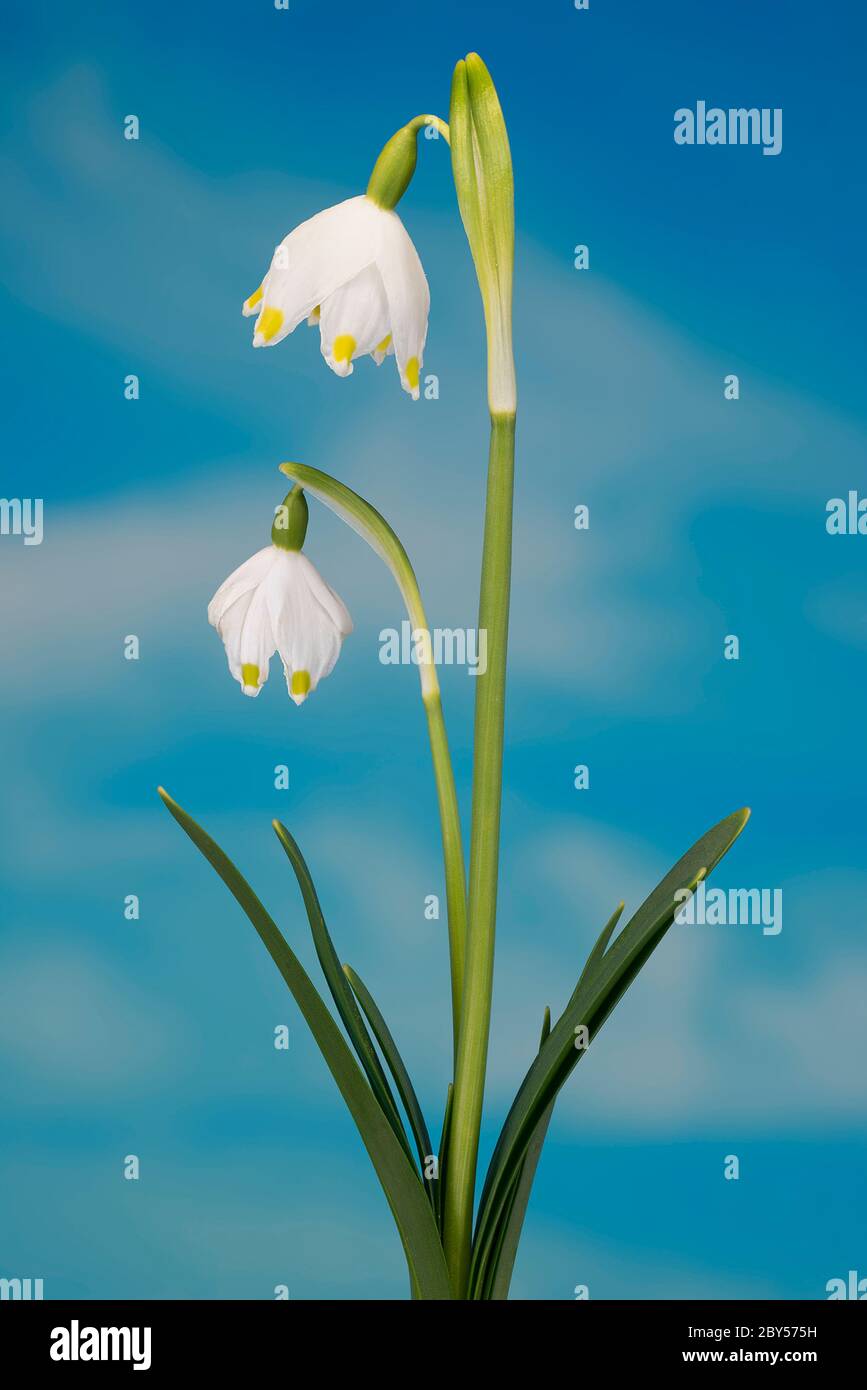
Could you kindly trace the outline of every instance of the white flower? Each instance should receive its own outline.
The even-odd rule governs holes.
[[[271,657],[279,651],[291,699],[299,706],[335,666],[343,640],[352,630],[352,619],[342,602],[303,553],[272,544],[261,550],[234,571],[220,587],[209,604],[208,617],[224,642],[230,670],[246,695],[256,696],[268,677]]]
[[[340,376],[352,374],[354,358],[370,353],[379,366],[387,355],[395,355],[402,386],[417,400],[430,301],[427,281],[418,254],[397,213],[382,207],[363,194],[326,209],[294,229],[276,249],[268,272],[260,288],[243,303],[244,316],[256,314],[253,347],[274,346],[294,330],[302,320],[320,324],[321,350],[329,366]]]

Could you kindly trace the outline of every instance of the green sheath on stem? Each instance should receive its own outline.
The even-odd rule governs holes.
[[[474,769],[469,886],[469,926],[462,1012],[449,1147],[445,1219],[445,1246],[451,1277],[460,1298],[465,1296],[470,1265],[472,1220],[479,1135],[483,1103],[492,996],[498,873],[506,667],[510,586],[515,416],[492,416],[492,422],[479,620],[479,629],[487,632],[488,666],[485,675],[478,678],[476,697]]]
[[[484,1093],[492,995],[498,872],[506,668],[510,590],[516,395],[511,323],[514,246],[514,190],[509,143],[497,93],[485,64],[475,53],[456,66],[452,86],[450,125],[453,172],[460,209],[478,277],[487,326],[488,388],[491,428],[478,629],[487,636],[488,668],[477,680],[466,965],[450,1131],[445,1199],[444,1244],[451,1280],[458,1299],[468,1296],[476,1168]]]

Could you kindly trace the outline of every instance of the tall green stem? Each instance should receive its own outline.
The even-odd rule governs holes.
[[[427,722],[440,819],[445,878],[448,922],[454,1053],[457,1054],[464,982],[467,927],[467,903],[466,880],[459,808],[454,777],[430,632],[415,575],[404,552],[405,567],[399,580],[414,633],[422,636],[418,650],[421,691]]]
[[[328,506],[365,539],[389,567],[399,587],[418,644],[417,655],[422,698],[427,720],[440,817],[447,902],[454,1046],[455,1055],[461,1014],[467,928],[466,880],[459,808],[441,701],[441,697],[428,624],[416,576],[403,545],[385,519],[359,495],[334,478],[309,466],[287,462],[281,465],[281,471]]]
[[[445,1217],[445,1250],[456,1297],[466,1297],[470,1262],[475,1179],[485,1082],[492,994],[498,877],[505,694],[511,570],[515,413],[492,412],[487,494],[478,627],[487,633],[488,666],[476,690],[474,765],[469,887],[469,927],[462,1013],[452,1115]]]
[[[454,1053],[456,1059],[465,972],[467,921],[466,881],[459,808],[438,682],[435,691],[423,694],[439,808],[443,852],[450,951],[450,965]]]

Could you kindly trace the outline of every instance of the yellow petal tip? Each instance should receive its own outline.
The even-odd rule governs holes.
[[[259,343],[268,343],[278,334],[285,320],[282,311],[272,306],[265,306],[262,310],[257,321],[255,337],[254,341],[258,340]]]
[[[348,334],[337,335],[334,341],[333,348],[333,356],[336,363],[350,363],[356,347],[356,340],[352,335]]]
[[[297,703],[301,703],[307,696],[311,687],[311,680],[310,673],[305,670],[297,670],[292,673],[290,684],[290,694]]]
[[[250,296],[245,300],[242,311],[245,315],[249,315],[261,301],[263,297],[263,287],[261,284],[258,289]]]

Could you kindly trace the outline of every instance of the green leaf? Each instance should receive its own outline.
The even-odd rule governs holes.
[[[424,1117],[408,1072],[387,1023],[367,988],[352,967],[346,964],[343,970],[362,1008],[390,1070],[413,1132],[423,1176],[427,1160],[432,1154],[431,1142]],[[423,1177],[430,1200],[435,1203],[437,1190],[433,1181]]]
[[[625,907],[625,903],[622,900],[608,921],[600,935],[588,958],[576,988],[576,992],[589,974],[593,972],[605,953],[611,937]]]
[[[442,1233],[444,1215],[445,1181],[453,1102],[454,1088],[453,1083],[449,1083],[448,1088],[439,1148],[438,1163],[438,1206],[437,1213],[439,1226]]]
[[[591,1040],[668,929],[680,904],[674,900],[677,890],[695,888],[733,844],[749,817],[748,809],[731,814],[705,834],[670,871],[602,955],[595,947],[593,969],[587,969],[567,1006],[528,1071],[505,1122],[491,1160],[480,1203],[474,1246],[480,1253],[491,1248],[492,1232],[502,1217],[517,1176],[541,1119],[586,1049],[575,1048],[577,1027],[585,1025]]]
[[[514,1179],[501,1216],[494,1229],[488,1229],[483,1247],[477,1244],[473,1256],[473,1280],[470,1297],[498,1302],[507,1298],[521,1233],[536,1171],[556,1101],[556,1095],[544,1112],[533,1133],[518,1176]],[[625,905],[622,901],[602,931],[587,961],[573,996],[573,1000],[584,980],[602,958]],[[546,1008],[540,1044],[540,1049],[550,1034],[551,1022],[550,1009]]]
[[[412,1152],[396,1104],[375,1048],[366,1028],[330,937],[310,873],[300,849],[291,834],[281,822],[274,820],[272,825],[294,871],[303,899],[317,955],[331,993],[373,1091],[400,1142],[411,1160]]]
[[[158,792],[172,815],[223,880],[255,928],[294,997],[355,1122],[381,1184],[398,1229],[408,1263],[413,1290],[424,1300],[451,1300],[452,1293],[437,1226],[421,1183],[335,1022],[313,984],[253,890],[217,844],[161,787]]]
[[[524,1159],[497,1227],[496,1236],[487,1255],[482,1255],[477,1287],[471,1290],[471,1297],[491,1301],[503,1301],[507,1299],[522,1229],[536,1171],[556,1101],[556,1096],[548,1105],[534,1131]],[[540,1050],[550,1033],[551,1025],[550,1008],[546,1007],[540,1041]]]

